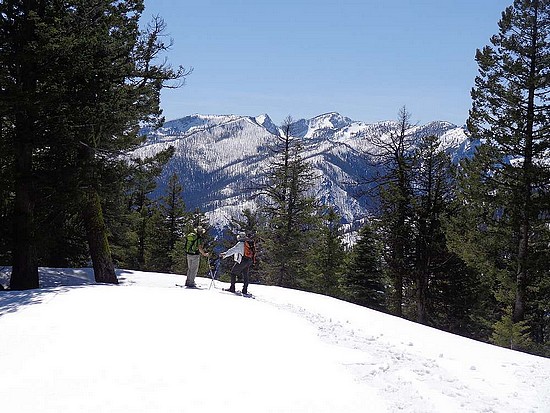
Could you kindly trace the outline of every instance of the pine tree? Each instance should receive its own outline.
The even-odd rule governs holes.
[[[165,216],[160,208],[156,207],[151,209],[151,216],[147,221],[145,244],[145,256],[144,269],[149,271],[166,272],[170,272],[173,264],[170,254],[171,250],[169,245],[171,236],[169,226]]]
[[[315,237],[316,242],[312,245],[307,256],[307,264],[309,275],[306,290],[338,298],[342,296],[341,286],[344,269],[345,249],[342,239],[342,227],[340,223],[341,218],[335,211],[333,207],[328,207],[320,217],[320,227],[317,229]]]
[[[468,267],[462,259],[452,252],[447,252],[446,260],[436,267],[429,286],[427,308],[428,324],[436,328],[456,334],[483,341],[488,341],[491,335],[490,328],[497,305],[490,292],[492,286],[474,269]]]
[[[444,330],[478,339],[488,339],[488,333],[484,324],[493,302],[487,294],[490,289],[486,284],[482,283],[477,272],[467,267],[463,260],[449,250],[445,230],[446,217],[452,215],[451,204],[456,192],[455,168],[447,154],[440,149],[440,141],[437,137],[428,135],[419,138],[418,146],[415,150],[412,174],[413,225],[414,253],[413,277],[416,294],[414,302],[416,309],[416,321]]]
[[[40,81],[43,76],[40,69],[48,58],[38,40],[37,24],[45,18],[46,12],[43,2],[35,1],[20,2],[13,0],[0,2],[0,52],[2,91],[0,107],[2,108],[2,143],[9,148],[8,152],[12,155],[10,168],[12,172],[14,198],[13,213],[12,278],[10,282],[11,289],[26,289],[39,287],[37,260],[35,250],[36,244],[34,240],[35,226],[34,206],[35,208],[34,185],[33,154],[42,135],[42,131],[36,130],[41,118],[38,108],[43,99],[40,95]]]
[[[0,97],[0,152],[2,155],[0,158],[0,260],[5,263],[10,262],[11,257],[12,237],[13,207],[13,174],[11,168],[13,164],[13,157],[7,137],[10,135],[13,128],[10,118],[7,114],[7,106]],[[0,90],[4,91],[8,80],[5,65],[0,65]]]
[[[188,224],[189,216],[186,210],[186,206],[183,197],[183,188],[176,173],[173,173],[168,182],[167,193],[160,200],[160,207],[166,221],[168,233],[168,251],[170,252],[174,247],[177,240],[182,238],[185,234],[185,228]]]
[[[455,218],[453,247],[465,260],[495,280],[497,284],[496,298],[502,303],[501,314],[505,317],[508,308],[512,308],[511,315],[513,323],[527,321],[533,334],[543,314],[548,312],[550,298],[547,291],[539,289],[540,283],[548,277],[549,260],[548,239],[550,176],[548,165],[550,119],[547,102],[550,91],[550,81],[548,61],[550,57],[550,2],[546,0],[517,0],[505,10],[499,23],[499,33],[491,38],[492,46],[486,46],[476,54],[479,71],[472,93],[473,103],[467,126],[474,137],[482,141],[472,160],[464,162],[460,182],[460,196],[461,214]]]
[[[391,306],[395,315],[402,316],[405,303],[406,291],[408,291],[409,276],[413,262],[413,243],[411,223],[412,205],[411,171],[414,162],[413,155],[414,136],[410,132],[412,125],[410,121],[411,114],[403,106],[398,115],[398,122],[390,127],[382,137],[375,139],[371,142],[375,149],[372,153],[368,154],[373,164],[383,172],[371,180],[377,190],[377,197],[379,202],[380,232],[386,247],[384,251],[389,275],[392,281],[393,298]]]
[[[110,202],[107,209],[107,220],[111,233],[110,239],[113,250],[113,258],[119,267],[131,269],[145,269],[145,246],[147,234],[148,222],[153,214],[154,204],[152,194],[157,188],[157,180],[162,171],[164,166],[174,152],[174,148],[170,147],[151,157],[132,159],[126,166],[128,170],[123,192],[119,194],[117,190],[113,192],[114,196],[108,198]]]
[[[185,204],[182,195],[183,189],[176,174],[173,174],[170,178],[166,189],[166,193],[156,202],[156,208],[152,208],[152,215],[148,222],[146,237],[146,258],[145,268],[156,271],[167,272],[171,272],[174,268],[178,267],[173,260],[176,247],[178,242],[184,239],[190,220],[190,214],[186,210]]]
[[[80,207],[66,209],[81,211],[97,282],[116,282],[104,214],[107,196],[113,187],[109,184],[123,181],[123,153],[136,147],[142,141],[138,134],[140,122],[150,123],[160,121],[159,93],[166,81],[179,78],[186,74],[183,69],[174,71],[163,63],[156,64],[154,59],[169,46],[162,42],[163,21],[156,18],[145,33],[140,32],[138,22],[143,10],[143,2],[138,0],[117,1],[101,0],[94,2],[75,0],[64,2],[33,0],[22,2],[10,0],[1,3],[0,42],[0,58],[3,68],[2,124],[13,124],[5,140],[13,153],[14,183],[14,234],[12,288],[22,289],[38,287],[36,234],[41,231],[36,222],[36,199],[56,182],[58,190],[70,193]]]
[[[377,310],[384,311],[388,308],[388,300],[386,296],[386,286],[387,282],[383,267],[382,258],[382,246],[376,236],[372,225],[367,223],[360,229],[356,243],[351,250],[350,259],[343,281],[345,290],[345,298],[353,303]]]
[[[416,289],[416,320],[420,323],[428,324],[429,291],[430,285],[437,276],[442,272],[449,258],[446,242],[441,223],[441,219],[453,195],[453,172],[450,157],[439,149],[439,139],[434,136],[426,136],[421,138],[415,151],[412,177],[413,191],[412,195],[413,203],[413,237],[415,241],[414,278]]]
[[[76,98],[72,106],[79,109],[78,114],[70,113],[76,122],[88,123],[88,127],[79,130],[77,136],[81,144],[77,151],[79,182],[85,183],[85,190],[79,192],[83,207],[83,216],[97,281],[116,282],[107,235],[107,228],[102,218],[104,206],[101,202],[102,186],[116,177],[118,153],[136,148],[142,141],[137,128],[139,121],[155,121],[160,114],[158,106],[158,94],[164,81],[178,76],[173,72],[151,63],[155,55],[165,47],[159,39],[163,29],[162,20],[154,21],[146,35],[142,36],[138,28],[138,20],[143,7],[142,2],[119,2],[103,1],[100,8],[87,2],[79,3],[81,14],[75,22],[75,34],[79,37],[69,45],[75,47],[81,46],[85,52],[80,54],[77,69],[66,79],[73,88],[71,96]],[[79,45],[81,39],[86,39],[84,45]]]
[[[308,193],[313,181],[312,166],[302,157],[302,146],[301,139],[293,135],[295,125],[292,118],[288,117],[283,124],[274,149],[277,156],[273,164],[269,166],[266,183],[260,190],[262,203],[261,210],[265,214],[269,226],[262,236],[265,240],[264,249],[266,256],[265,278],[269,282],[279,286],[298,288],[302,288],[305,280],[303,259],[310,243],[311,229],[315,227],[315,201]]]

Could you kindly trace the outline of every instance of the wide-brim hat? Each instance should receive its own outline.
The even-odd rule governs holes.
[[[237,239],[238,241],[245,240],[247,237],[245,232],[239,232],[237,235]]]

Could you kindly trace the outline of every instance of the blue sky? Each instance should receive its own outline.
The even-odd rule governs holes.
[[[266,112],[277,125],[288,115],[296,119],[307,118],[334,111],[358,121],[373,122],[396,118],[399,108],[406,106],[414,122],[425,123],[434,120],[446,120],[461,126],[465,123],[471,103],[470,92],[478,69],[474,58],[476,49],[489,44],[489,38],[498,32],[497,24],[503,11],[513,0],[292,0],[265,1],[261,0],[145,0],[144,22],[156,15],[163,17],[167,25],[166,32],[175,44],[166,57],[172,65],[195,69],[182,88],[162,92],[162,107],[167,121],[193,114],[231,114],[257,116]]]

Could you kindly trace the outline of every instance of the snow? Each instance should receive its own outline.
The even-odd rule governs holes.
[[[183,289],[174,285],[183,282],[184,276],[119,270],[119,286],[94,284],[91,269],[41,269],[41,288],[34,291],[0,291],[0,390],[0,408],[2,412],[363,412],[550,412],[550,360],[504,349],[456,336],[324,296],[280,288],[255,285],[249,287],[256,299],[240,297],[219,290],[225,284],[218,282],[210,289],[210,278],[197,278],[202,290]],[[3,273],[0,283],[7,284],[7,276]]]

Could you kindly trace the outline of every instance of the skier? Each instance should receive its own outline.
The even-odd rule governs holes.
[[[186,237],[185,247],[188,267],[185,285],[188,288],[197,288],[195,282],[195,278],[198,272],[200,261],[200,255],[207,257],[210,255],[204,249],[202,237],[205,232],[204,227],[198,226],[195,230],[189,233]]]
[[[235,293],[235,286],[237,275],[242,274],[243,278],[243,284],[242,295],[248,295],[249,274],[249,270],[254,261],[255,251],[253,240],[248,238],[244,232],[240,232],[237,236],[237,243],[231,248],[220,254],[221,258],[223,259],[232,254],[235,262],[231,270],[231,283],[230,288],[226,290]]]

